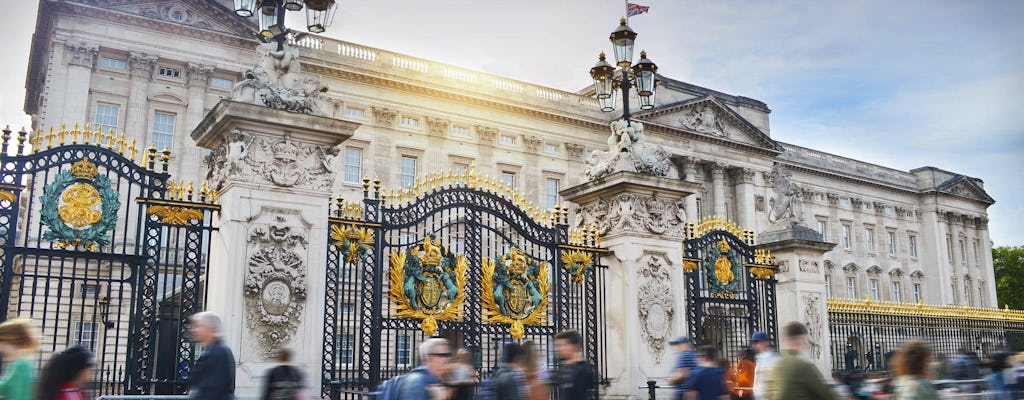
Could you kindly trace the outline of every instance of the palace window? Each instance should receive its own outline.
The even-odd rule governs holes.
[[[458,126],[454,126],[453,125],[452,130],[453,135],[457,136],[468,137],[470,136],[470,129],[466,127]]]
[[[847,297],[853,299],[857,298],[856,293],[855,278],[851,277],[847,277],[847,282],[846,280],[847,288]]]
[[[911,257],[917,257],[917,253],[916,236],[914,235],[909,235],[908,237],[909,253]]]
[[[351,117],[360,118],[364,118],[365,114],[364,110],[363,109],[355,108],[346,108],[345,111],[345,115]]]
[[[211,87],[228,90],[231,90],[233,87],[233,81],[229,79],[220,78],[216,77],[211,77],[209,82]]]
[[[171,149],[173,145],[174,131],[176,115],[162,112],[155,112],[154,114],[151,144],[159,150],[166,149]]]
[[[980,255],[979,248],[980,250],[979,240],[974,238],[973,243],[973,251],[976,265],[981,263],[980,259]]]
[[[892,282],[892,300],[895,302],[902,302],[901,284],[900,282]]]
[[[922,295],[922,291],[921,284],[917,283],[915,283],[914,285],[913,283],[913,288],[914,302],[917,303],[921,303],[923,302]]]
[[[81,288],[81,294],[82,298],[92,297],[96,297],[99,293],[100,288],[99,285],[93,284],[84,284],[80,286]]]
[[[544,151],[550,153],[559,153],[561,148],[557,145],[551,144],[545,144]]]
[[[102,57],[100,63],[101,67],[109,68],[114,69],[118,69],[122,70],[126,69],[126,63],[124,60],[107,57]]]
[[[405,126],[412,127],[418,127],[419,125],[419,119],[403,116],[400,123]]]
[[[182,71],[178,68],[174,68],[161,66],[158,69],[158,75],[163,77],[172,78],[176,79],[180,77]]]
[[[415,182],[417,166],[417,158],[410,156],[402,156],[401,160],[400,177],[400,186],[403,188],[410,188]]]
[[[701,198],[697,198],[696,200],[695,198],[696,208],[696,219],[699,220],[703,218],[703,202]]]
[[[344,182],[349,183],[360,183],[362,174],[361,167],[362,149],[355,147],[346,147],[345,152],[345,157]]]
[[[848,198],[840,198],[839,202],[840,206],[849,207],[851,204],[851,200]]]
[[[966,305],[971,306],[973,305],[972,292],[970,284],[970,282],[965,282],[964,287],[964,300],[966,304]]]
[[[887,231],[888,247],[889,255],[895,256],[896,254],[895,232],[889,231],[888,233]]]
[[[826,298],[831,298],[832,294],[831,293],[831,283],[832,279],[830,274],[826,274],[825,277],[825,290]]]
[[[499,143],[501,144],[508,145],[514,145],[515,143],[515,139],[513,136],[505,135],[500,135],[499,139]]]
[[[953,263],[954,262],[953,253],[953,248],[951,235],[947,234],[946,236],[946,240],[947,254],[949,263]]]
[[[851,248],[851,226],[848,224],[843,224],[842,230],[843,236],[843,246],[846,250]]]
[[[871,279],[869,282],[869,291],[870,299],[873,300],[879,300],[878,285],[878,280],[876,279]]]
[[[558,205],[559,180],[554,178],[546,178],[546,183],[545,204],[547,209],[551,209]]]
[[[874,241],[873,229],[869,228],[865,228],[865,248],[867,252],[872,253],[874,252],[874,244],[873,239]]]
[[[500,177],[501,183],[506,186],[510,188],[515,188],[515,173],[510,171],[502,171]]]
[[[454,163],[453,166],[453,172],[458,174],[462,174],[467,172],[469,167],[469,165],[465,163]]]
[[[96,108],[95,122],[96,128],[107,134],[112,130],[116,132],[118,128],[119,113],[120,109],[119,105],[104,103],[97,103]]]
[[[354,305],[351,303],[343,303],[341,306],[341,313],[346,316],[351,314],[352,313],[354,309]]]
[[[827,228],[827,221],[823,220],[818,220],[817,223],[818,230],[819,236],[819,240],[824,241],[826,240],[827,234],[826,236]]]
[[[80,321],[76,323],[75,336],[75,344],[78,345],[84,346],[91,350],[95,350],[95,346],[97,339],[97,323],[93,322],[84,322]]]
[[[814,200],[817,201],[824,201],[824,195],[821,193],[815,193],[814,196]]]
[[[967,260],[966,249],[965,240],[961,238],[958,242],[961,258],[961,262],[966,265]]]
[[[354,335],[346,334],[338,335],[338,342],[337,348],[339,353],[338,358],[339,362],[344,365],[350,365],[354,363],[355,347],[355,339]]]
[[[396,349],[395,353],[396,357],[396,363],[400,366],[407,366],[411,364],[411,338],[407,335],[400,335],[396,337]]]

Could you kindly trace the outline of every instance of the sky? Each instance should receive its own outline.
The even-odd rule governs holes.
[[[1024,230],[1013,221],[1024,221],[1024,103],[1024,7],[1024,1],[1002,0],[801,1],[675,0],[635,0],[650,7],[650,13],[631,18],[630,25],[639,33],[636,50],[645,49],[664,76],[724,92],[762,100],[771,108],[771,136],[778,140],[906,171],[923,166],[932,166],[983,179],[987,191],[998,202],[989,209],[991,237],[995,245],[1024,245]],[[615,0],[344,0],[326,36],[575,92],[589,84],[588,72],[600,51],[610,52],[609,34],[625,11],[624,2]],[[0,67],[0,122],[16,127],[30,123],[22,110],[25,74],[37,3],[31,0],[7,1],[5,32],[9,43],[4,63]],[[302,27],[302,17],[289,18],[289,26]]]

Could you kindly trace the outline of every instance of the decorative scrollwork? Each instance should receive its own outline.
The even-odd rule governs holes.
[[[740,280],[735,278],[740,275],[742,264],[739,255],[736,250],[732,249],[728,241],[723,238],[708,249],[707,255],[703,261],[707,272],[707,279],[709,287],[716,297],[726,297],[730,298],[734,297],[736,292],[740,290]]]
[[[12,203],[16,201],[17,197],[13,192],[0,190],[0,201],[7,201]]]
[[[374,242],[374,236],[372,231],[366,228],[362,228],[352,225],[348,225],[343,228],[336,225],[332,225],[330,231],[330,239],[333,240],[332,244],[336,246],[345,256],[344,262],[351,264],[364,261],[368,253],[370,247]]]
[[[589,275],[593,268],[593,258],[591,253],[578,250],[562,250],[561,255],[561,259],[563,264],[563,268],[569,271],[572,277],[572,281],[578,284],[583,282]]]
[[[397,318],[413,318],[421,321],[421,330],[429,336],[437,332],[437,321],[456,321],[462,314],[461,306],[464,302],[467,295],[466,286],[468,279],[468,262],[463,254],[453,255],[439,244],[433,235],[427,235],[421,244],[413,246],[406,252],[393,251],[390,257],[390,287],[389,296],[394,305],[393,310]]]
[[[60,248],[68,248],[81,247],[87,250],[96,250],[102,245],[110,244],[110,239],[107,234],[117,222],[117,210],[121,207],[117,192],[110,188],[110,179],[104,175],[97,175],[98,169],[87,158],[83,158],[69,169],[57,174],[53,181],[45,186],[41,198],[41,222],[49,228],[42,237],[53,242]],[[96,205],[101,209],[95,210]]]
[[[546,312],[549,294],[548,270],[547,263],[528,260],[525,254],[516,247],[511,247],[509,253],[493,259],[484,259],[482,267],[483,278],[481,286],[484,315],[488,323],[510,324],[509,332],[516,339],[522,338],[525,333],[524,325],[538,325],[547,322]]]
[[[685,259],[683,262],[683,273],[690,273],[696,271],[698,268],[698,264],[699,260],[695,259]]]
[[[202,210],[194,209],[178,206],[168,206],[154,205],[148,207],[146,211],[147,215],[155,215],[161,218],[160,223],[176,225],[187,225],[194,221],[202,221],[205,215]]]

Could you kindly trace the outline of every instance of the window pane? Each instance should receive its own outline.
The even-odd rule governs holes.
[[[888,246],[889,254],[891,255],[895,255],[896,251],[895,250],[896,246],[895,241],[895,233],[893,232],[888,232]]]
[[[124,60],[122,60],[106,57],[102,57],[101,62],[101,66],[103,67],[115,69],[126,69],[126,64]]]
[[[414,184],[416,175],[416,158],[407,156],[403,156],[401,161],[400,180],[400,186],[404,188],[410,187]]]
[[[344,181],[348,183],[360,183],[362,174],[361,167],[362,149],[353,147],[346,147],[345,158],[345,164]]]
[[[118,128],[119,109],[118,105],[103,103],[97,103],[95,123],[96,127],[105,133],[109,133],[112,128],[116,132]]]
[[[152,138],[151,144],[155,146],[159,150],[172,148],[173,143],[175,120],[175,115],[161,112],[157,112],[154,114]]]
[[[552,178],[546,178],[546,208],[551,209],[555,207],[558,203],[559,180]]]
[[[912,235],[908,237],[908,241],[909,251],[911,257],[915,257],[917,256],[916,243],[916,237]]]
[[[855,287],[855,282],[854,278],[850,277],[851,278],[847,278],[847,297],[850,298],[856,298]]]
[[[501,180],[502,184],[511,188],[515,188],[515,175],[513,172],[503,171],[501,174]]]
[[[879,299],[878,294],[878,280],[873,279],[871,280],[870,281],[870,292],[869,292],[871,300],[877,300]]]
[[[873,230],[871,229],[865,229],[865,247],[868,252],[872,252],[874,250],[873,245]]]
[[[468,169],[469,165],[464,163],[454,163],[453,166],[453,171],[460,174],[465,173]]]
[[[210,77],[210,84],[212,87],[224,89],[232,89],[233,85],[232,81],[228,79],[219,78],[215,77]]]
[[[406,335],[401,335],[396,338],[396,363],[400,365],[409,365],[411,360],[410,353],[410,337]]]

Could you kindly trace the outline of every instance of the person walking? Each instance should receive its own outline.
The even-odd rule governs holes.
[[[683,385],[684,400],[729,400],[731,396],[726,384],[725,376],[726,372],[720,365],[716,348],[704,345],[697,350],[698,358],[698,366],[692,370]]]
[[[755,357],[756,361],[755,366],[753,384],[753,392],[755,400],[761,400],[766,398],[765,389],[765,381],[779,355],[772,347],[771,339],[765,332],[754,332],[751,338],[751,348],[757,353]]]
[[[81,346],[74,346],[53,355],[43,368],[39,381],[38,400],[87,400],[91,399],[82,388],[90,379],[96,365],[92,352]]]
[[[189,394],[190,400],[233,400],[235,388],[235,362],[232,351],[223,343],[221,318],[215,313],[208,311],[204,311],[192,315],[189,331],[193,341],[202,345],[203,350],[191,373],[191,390]]]
[[[421,365],[410,371],[402,381],[398,393],[398,398],[404,400],[449,400],[451,396],[450,390],[442,384],[440,377],[444,375],[452,358],[452,353],[448,341],[442,338],[430,338],[423,342],[418,349]]]
[[[545,400],[550,399],[549,379],[547,375],[547,371],[546,364],[538,358],[536,344],[531,339],[523,342],[522,347],[524,355],[523,358],[523,370],[528,389],[526,399],[531,400]]]
[[[785,325],[783,329],[783,351],[778,359],[773,365],[765,381],[765,400],[832,400],[836,398],[815,365],[801,357],[801,353],[805,351],[808,346],[807,336],[808,330],[806,326],[801,323],[793,321]]]
[[[1017,381],[1008,382],[1007,377],[1003,372],[1009,368],[1009,354],[1005,352],[997,352],[992,355],[988,364],[991,372],[985,377],[986,382],[991,390],[995,400],[1013,400],[1013,395],[1009,389],[1009,383],[1015,384]]]
[[[502,347],[502,362],[501,366],[492,378],[494,382],[496,400],[521,400],[525,399],[528,391],[526,380],[522,372],[523,366],[523,349],[518,343],[505,343]]]
[[[30,319],[24,318],[17,318],[3,322],[0,326],[0,353],[5,361],[12,361],[9,365],[6,372],[0,380],[0,396],[7,400],[34,400],[35,396],[33,385],[36,379],[33,364],[30,358],[39,344],[39,340]]]
[[[938,394],[926,376],[926,371],[932,359],[930,348],[926,342],[919,340],[912,340],[905,343],[893,358],[892,366],[897,377],[893,382],[894,390],[893,400],[939,400]]]
[[[560,361],[560,365],[558,377],[558,385],[559,399],[567,399],[577,400],[594,399],[596,395],[596,376],[592,367],[584,360],[581,352],[582,338],[577,331],[565,331],[555,335],[555,352]]]
[[[447,382],[449,386],[453,387],[452,400],[472,400],[474,397],[474,392],[477,375],[477,372],[473,363],[471,351],[462,348],[457,351],[454,364],[449,372]]]
[[[276,360],[279,364],[272,368],[267,374],[265,379],[262,400],[301,400],[307,398],[304,388],[304,377],[302,372],[292,364],[292,351],[286,348],[282,348],[278,350]]]
[[[693,347],[692,341],[689,337],[683,336],[670,340],[669,344],[673,346],[677,354],[676,362],[672,373],[667,382],[675,387],[673,400],[682,400],[684,391],[683,386],[691,370],[697,366],[697,357]]]

